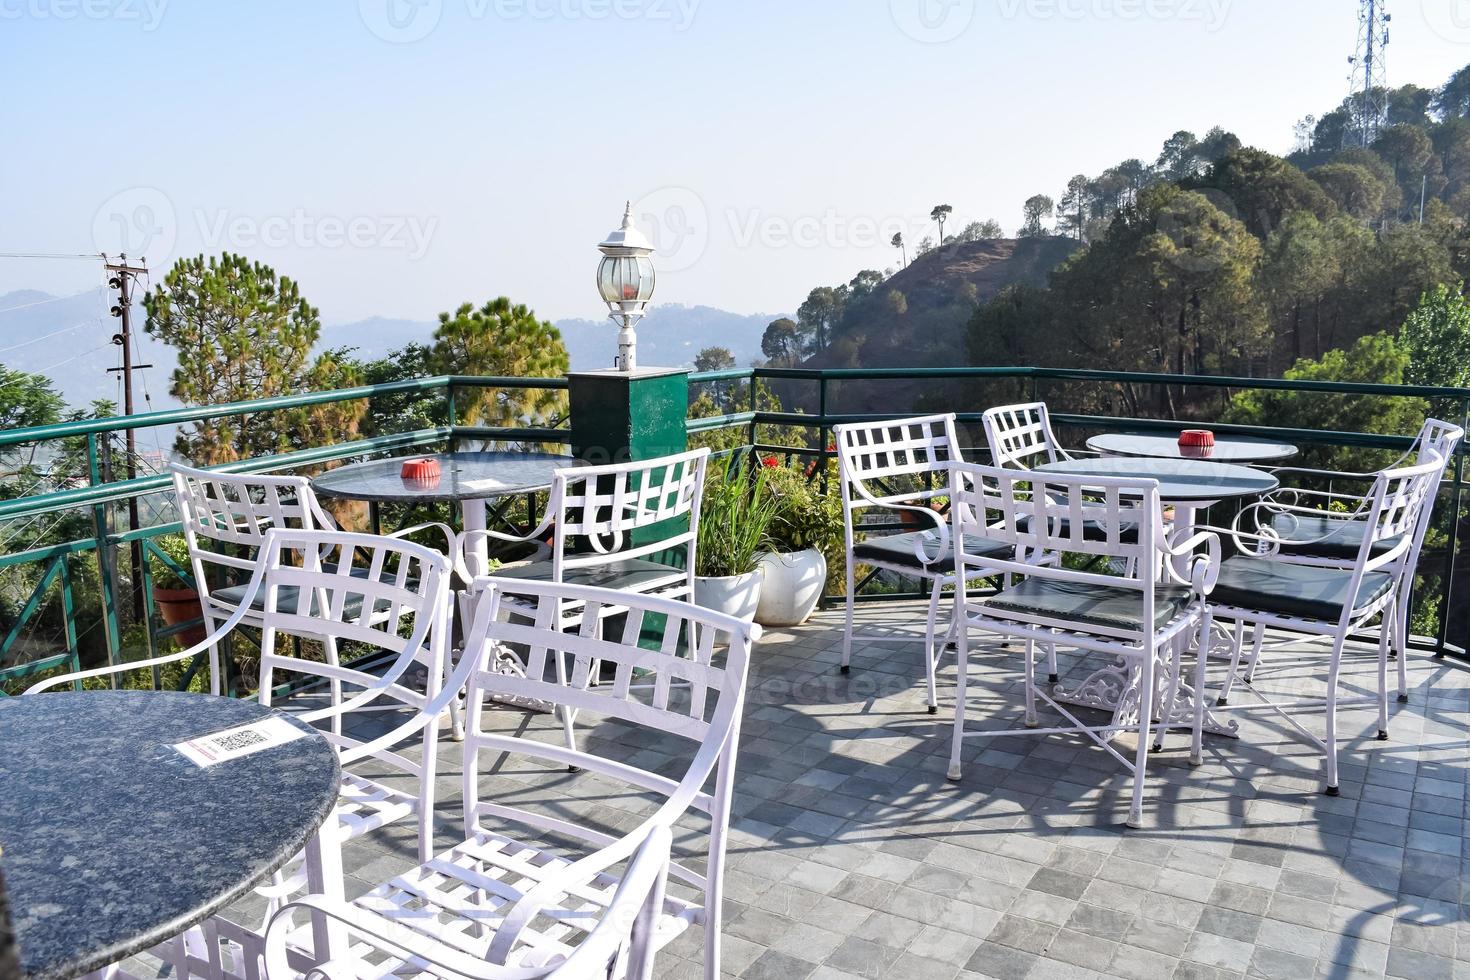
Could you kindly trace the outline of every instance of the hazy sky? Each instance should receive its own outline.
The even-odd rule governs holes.
[[[661,250],[656,300],[708,304],[743,312],[794,310],[809,288],[897,262],[888,240],[899,227],[917,242],[934,203],[954,205],[954,225],[990,216],[1015,229],[1023,199],[1039,191],[1058,196],[1071,173],[1094,174],[1128,156],[1152,160],[1171,131],[1224,125],[1250,144],[1281,153],[1291,148],[1293,121],[1341,102],[1357,29],[1353,0],[250,0],[0,0],[0,133],[0,251],[143,252],[155,269],[180,255],[236,249],[295,277],[329,323],[373,315],[426,319],[463,301],[507,294],[550,318],[603,315],[593,284],[597,242],[616,225],[627,197]],[[1463,0],[1393,0],[1389,82],[1435,86],[1470,60],[1470,4]],[[22,286],[69,292],[97,284],[86,262],[0,260],[0,293]]]

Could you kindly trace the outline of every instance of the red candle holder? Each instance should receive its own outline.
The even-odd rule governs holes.
[[[1213,431],[1202,429],[1189,429],[1181,432],[1178,442],[1182,455],[1189,458],[1201,458],[1208,457],[1212,452],[1215,442]]]
[[[401,475],[406,481],[425,486],[432,486],[438,483],[440,476],[440,469],[439,462],[432,458],[416,458],[407,460],[402,464]]]

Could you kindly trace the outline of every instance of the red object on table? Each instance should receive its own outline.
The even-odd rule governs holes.
[[[438,482],[440,475],[440,467],[437,460],[430,458],[416,458],[407,460],[402,464],[401,475],[404,479],[415,483],[432,486]]]
[[[1201,429],[1189,429],[1181,432],[1178,442],[1182,455],[1189,458],[1204,458],[1211,455],[1215,441],[1213,431]]]
[[[1212,447],[1215,443],[1215,438],[1212,431],[1203,429],[1188,429],[1181,432],[1178,441],[1179,446]]]

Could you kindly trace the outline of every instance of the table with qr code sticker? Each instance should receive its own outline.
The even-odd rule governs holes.
[[[22,975],[50,980],[92,972],[153,946],[224,907],[276,871],[311,842],[336,801],[341,775],[336,753],[322,735],[283,713],[251,702],[178,692],[93,691],[51,692],[0,700],[0,855]]]

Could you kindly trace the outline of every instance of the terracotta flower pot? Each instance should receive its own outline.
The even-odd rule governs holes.
[[[193,588],[167,589],[155,587],[152,592],[154,605],[166,626],[173,626],[183,622],[201,619],[203,614],[199,593]],[[204,640],[208,634],[205,626],[202,622],[173,636],[184,647],[192,646]]]

